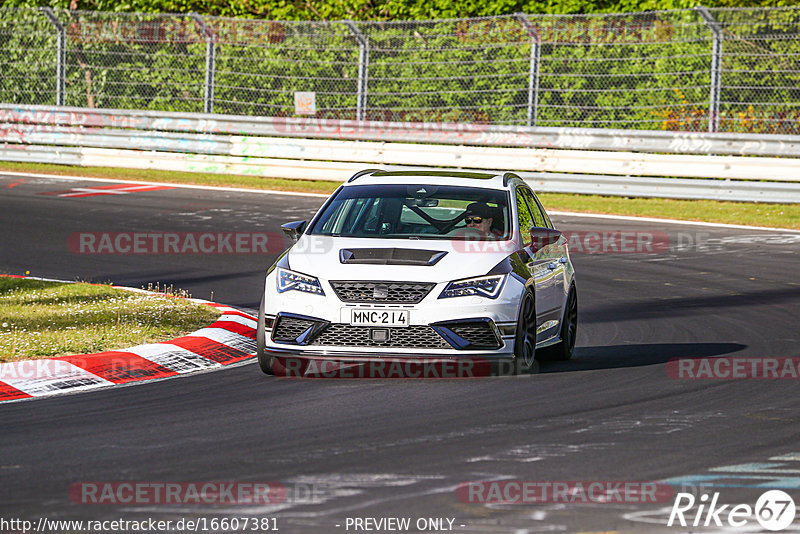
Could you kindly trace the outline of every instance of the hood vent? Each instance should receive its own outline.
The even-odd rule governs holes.
[[[362,248],[358,249],[341,249],[339,255],[341,264],[361,264],[384,265],[409,265],[430,266],[434,265],[446,255],[447,251],[437,251],[414,249],[388,248]]]

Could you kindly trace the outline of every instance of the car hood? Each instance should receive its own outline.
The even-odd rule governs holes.
[[[288,261],[290,269],[306,274],[329,280],[421,281],[438,283],[486,274],[517,248],[513,241],[414,240],[404,239],[374,239],[303,235],[289,252]]]

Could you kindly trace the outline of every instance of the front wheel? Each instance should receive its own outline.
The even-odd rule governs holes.
[[[572,284],[567,299],[564,316],[561,327],[560,336],[561,340],[556,344],[541,351],[543,359],[554,361],[565,361],[570,359],[573,355],[576,341],[578,320],[577,313],[577,294],[575,286]]]
[[[273,358],[266,353],[265,347],[266,343],[265,322],[265,302],[263,294],[262,297],[259,308],[257,324],[257,354],[259,366],[264,373],[270,375],[274,374],[272,368],[273,362]]]
[[[514,348],[514,359],[512,363],[512,370],[513,374],[517,375],[530,372],[536,369],[537,363],[535,360],[536,352],[536,319],[535,300],[531,291],[526,289],[521,303]]]

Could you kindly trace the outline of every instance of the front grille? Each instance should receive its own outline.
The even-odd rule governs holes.
[[[422,282],[384,282],[362,281],[330,281],[331,285],[339,298],[344,302],[364,302],[417,304],[431,291],[435,284]]]
[[[289,316],[279,316],[271,337],[275,341],[288,341],[292,342],[315,323],[313,321]]]
[[[500,348],[500,341],[491,325],[488,321],[477,321],[475,322],[469,322],[448,324],[446,327],[457,335],[470,343],[471,348]]]
[[[373,341],[370,337],[371,327],[357,326],[345,324],[331,324],[309,344],[311,345],[328,346],[357,347],[415,348],[425,348],[429,349],[452,348],[434,329],[426,325],[415,325],[404,327],[385,328],[389,333],[389,339],[384,342]]]

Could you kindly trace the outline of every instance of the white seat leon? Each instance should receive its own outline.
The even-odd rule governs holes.
[[[447,360],[467,358],[506,363],[514,374],[532,369],[536,359],[569,359],[574,352],[577,324],[577,294],[575,276],[564,236],[553,225],[534,192],[518,175],[435,171],[394,172],[371,170],[358,172],[331,195],[312,219],[284,224],[282,229],[295,241],[267,271],[259,310],[257,340],[259,365],[265,373],[272,374],[284,359],[327,360],[354,362],[389,358]]]

